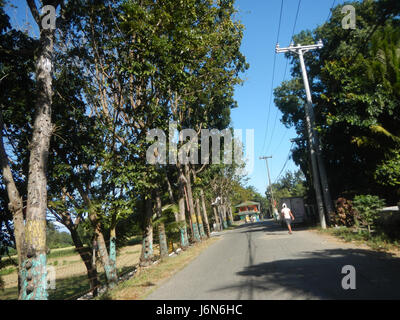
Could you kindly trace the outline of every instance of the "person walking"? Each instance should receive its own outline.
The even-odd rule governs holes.
[[[290,209],[290,208],[287,207],[286,203],[283,203],[281,212],[282,216],[285,220],[289,231],[289,234],[292,234],[291,223],[291,221],[295,219]]]

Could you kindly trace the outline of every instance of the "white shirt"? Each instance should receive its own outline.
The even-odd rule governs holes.
[[[290,212],[291,210],[290,209],[286,207],[287,208],[283,208],[281,211],[281,212],[284,216],[285,219],[291,219]]]

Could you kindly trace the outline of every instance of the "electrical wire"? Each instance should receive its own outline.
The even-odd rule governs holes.
[[[290,42],[292,42],[294,34],[296,28],[299,15],[300,8],[301,4],[301,0],[299,0],[298,3],[295,19],[293,26]],[[270,141],[267,148],[267,152],[269,150],[272,143],[276,127],[277,123],[278,113],[279,115],[279,109],[277,108],[275,116],[274,125],[271,136]],[[288,64],[288,59],[286,59],[286,63],[284,72],[283,81],[281,82],[285,81],[286,77],[287,70]],[[272,91],[271,94],[272,96]]]
[[[336,0],[333,0],[332,6],[331,7],[327,18],[325,23],[327,23],[332,14],[332,10],[336,2]]]
[[[272,101],[274,83],[275,77],[276,61],[276,57],[277,55],[275,51],[274,56],[273,67],[271,83],[270,98],[268,108],[268,112],[266,130],[265,132],[263,146],[261,150],[264,151],[268,131],[270,114]],[[283,8],[283,4],[284,0],[281,0],[280,15],[278,26],[278,30],[276,43],[278,43],[280,34],[282,18]]]
[[[279,174],[275,180],[273,184],[275,184],[276,183],[283,172],[288,163],[290,159],[292,149],[294,142],[292,142],[287,158]]]

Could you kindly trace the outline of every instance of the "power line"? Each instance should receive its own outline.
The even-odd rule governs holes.
[[[325,23],[327,23],[332,13],[332,10],[336,2],[336,0],[333,0],[333,2],[327,18]]]
[[[299,0],[298,3],[295,19],[292,31],[291,38],[290,42],[292,42],[294,34],[296,28],[299,15],[300,8],[301,4],[301,0]],[[276,127],[279,110],[277,108],[275,116],[274,125],[271,136],[270,141],[268,145],[267,149],[268,151],[271,145]],[[286,59],[285,71],[284,72],[283,81],[285,81],[288,64],[288,59]],[[272,101],[272,97],[271,95],[271,99]],[[272,96],[272,91],[271,94]]]
[[[275,184],[278,180],[285,168],[289,160],[290,160],[290,156],[294,142],[292,142],[291,147],[290,147],[288,155],[286,160],[279,174],[275,180],[273,184]]]
[[[263,146],[261,150],[263,151],[265,147],[266,140],[268,131],[270,113],[271,109],[272,97],[274,82],[275,78],[276,58],[277,55],[275,51],[274,55],[273,68],[271,84],[270,97],[270,99],[268,107],[268,112],[266,130],[265,132]],[[281,0],[280,15],[278,27],[278,30],[276,43],[278,43],[280,34],[282,17],[283,9],[283,4],[284,0]]]
[[[292,42],[297,24],[301,4],[301,0],[299,0],[297,8],[297,10],[291,36],[290,42]],[[336,3],[336,0],[333,0],[326,22],[328,21],[332,13],[332,9],[333,9]],[[289,60],[287,58],[284,72],[283,81],[284,82],[286,78],[287,69]],[[287,130],[284,135],[282,137],[274,153],[275,154],[279,147],[282,143],[287,133]],[[272,137],[271,135],[271,140],[269,146],[271,145],[272,141]],[[267,151],[269,148],[268,146]],[[276,116],[278,113],[277,111],[277,113]]]

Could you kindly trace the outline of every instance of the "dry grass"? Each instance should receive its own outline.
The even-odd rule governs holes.
[[[212,244],[219,240],[219,238],[212,238],[195,245],[177,255],[175,255],[164,260],[159,263],[146,268],[140,268],[133,278],[120,284],[116,288],[98,299],[123,300],[139,300],[143,299],[153,291],[161,284],[177,272],[182,269],[195,258],[205,249]]]

